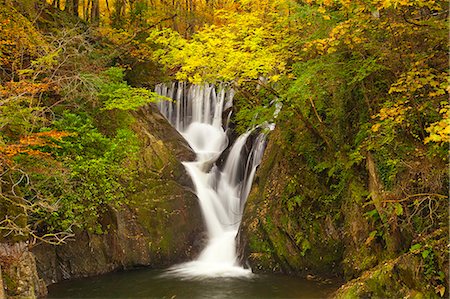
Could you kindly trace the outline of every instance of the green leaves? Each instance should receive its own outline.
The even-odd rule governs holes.
[[[398,217],[399,216],[403,215],[404,211],[403,206],[399,203],[394,203],[395,213]]]
[[[120,83],[118,84],[106,84],[102,86],[102,90],[99,94],[100,97],[105,99],[103,109],[108,110],[118,109],[119,110],[135,110],[151,102],[155,102],[157,97],[155,93],[143,88],[132,88],[125,84]]]
[[[380,219],[379,211],[378,213],[377,209],[374,209],[369,211],[364,214],[368,219],[373,219],[371,220],[375,221]]]
[[[108,137],[100,133],[89,116],[85,114],[64,113],[64,117],[54,123],[55,128],[74,133],[58,142],[59,148],[53,149],[57,156],[57,160],[64,163],[65,171],[52,173],[59,181],[58,185],[48,184],[53,181],[42,176],[41,186],[55,201],[56,210],[53,214],[41,214],[50,231],[66,230],[74,226],[83,228],[96,233],[104,231],[98,219],[109,206],[118,206],[126,201],[125,194],[134,177],[132,171],[123,166],[124,160],[133,160],[139,148],[138,141],[133,132],[127,128],[118,129],[114,137]]]
[[[409,250],[410,252],[414,253],[418,253],[422,247],[423,246],[419,243],[412,245]]]
[[[142,88],[135,88],[128,85],[123,79],[124,75],[122,68],[113,67],[103,72],[102,79],[98,85],[100,90],[98,94],[103,101],[104,105],[103,110],[110,110],[116,109],[121,110],[135,110],[142,106],[151,102],[154,102],[158,100],[157,94],[149,90]]]
[[[307,251],[311,249],[311,243],[306,239],[305,238],[304,234],[300,232],[298,232],[294,237],[296,245],[300,246],[301,250],[300,254],[302,255],[300,256],[305,256],[307,252]]]

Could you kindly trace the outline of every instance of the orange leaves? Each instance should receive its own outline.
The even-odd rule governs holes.
[[[57,91],[58,87],[53,84],[48,82],[36,83],[22,80],[18,82],[8,82],[3,85],[0,85],[0,97],[21,96],[33,96],[40,93],[44,92],[53,91]]]
[[[5,159],[7,163],[9,163],[11,158],[20,154],[27,154],[31,156],[48,156],[51,154],[37,150],[29,148],[19,144],[11,144],[13,145],[4,146],[0,146],[0,160],[1,160]]]
[[[18,143],[14,144],[0,145],[0,159],[9,162],[11,158],[20,154],[27,154],[33,156],[49,156],[50,154],[34,148],[32,147],[42,147],[47,146],[55,148],[56,147],[60,147],[54,142],[60,140],[65,137],[72,135],[72,133],[62,131],[52,130],[53,131],[34,133],[27,136],[23,136],[20,138]]]
[[[51,131],[35,133],[31,135],[23,137],[20,138],[20,143],[21,145],[30,146],[51,146],[56,147],[55,143],[53,142],[56,140],[60,140],[65,137],[72,135],[71,133],[62,131],[52,130]]]

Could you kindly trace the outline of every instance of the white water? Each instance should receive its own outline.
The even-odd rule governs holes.
[[[235,277],[251,275],[251,270],[245,269],[239,265],[236,252],[236,237],[241,220],[245,201],[249,193],[256,169],[261,160],[265,144],[265,135],[261,134],[257,136],[250,149],[245,149],[252,131],[239,136],[230,149],[223,168],[217,167],[216,162],[227,147],[229,142],[226,132],[230,115],[225,116],[226,123],[222,124],[223,112],[232,106],[233,91],[220,88],[218,94],[213,86],[207,85],[192,85],[188,89],[184,83],[174,83],[169,87],[162,84],[157,86],[155,91],[161,95],[172,98],[174,102],[164,101],[158,102],[158,108],[169,121],[184,137],[195,152],[197,157],[195,162],[183,162],[194,183],[208,232],[208,243],[197,259],[193,261],[172,267],[169,272],[176,275],[195,277]]]

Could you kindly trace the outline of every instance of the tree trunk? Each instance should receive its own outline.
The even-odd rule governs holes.
[[[99,23],[100,17],[99,0],[92,0],[91,13],[91,23],[95,25],[98,25]]]
[[[110,6],[109,5],[109,1],[108,0],[104,1],[106,2],[106,6],[109,18],[111,15]]]
[[[79,0],[72,0],[73,4],[73,15],[77,17],[79,17]]]
[[[5,297],[6,299],[4,286],[2,273],[1,268],[0,266],[0,268],[0,299],[5,299]]]
[[[125,0],[115,0],[113,6],[114,4],[114,10],[112,13],[112,26],[115,28],[122,28],[124,23],[125,12],[126,4],[124,1]]]
[[[61,9],[61,5],[60,0],[53,0],[52,2],[52,6],[54,6],[56,8]]]
[[[90,12],[89,14],[91,4],[91,0],[87,0],[86,6],[84,7],[84,11],[85,21],[88,22],[90,18]]]
[[[71,0],[67,0],[65,3],[64,12],[65,10],[68,14],[72,15],[73,13],[74,8],[73,7],[73,2]]]
[[[79,6],[79,0],[67,0],[65,5],[65,9],[64,10],[68,12],[68,13],[77,17],[79,16],[78,12]]]
[[[375,162],[372,154],[369,151],[366,156],[366,165],[369,175],[369,191],[371,195],[372,200],[379,215],[381,221],[383,225],[384,234],[384,238],[386,242],[387,249],[390,254],[394,254],[398,252],[401,247],[400,240],[401,242],[401,236],[398,227],[397,218],[395,214],[389,215],[383,205],[384,196],[383,195],[383,185],[377,171]]]

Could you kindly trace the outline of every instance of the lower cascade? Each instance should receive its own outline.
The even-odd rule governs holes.
[[[261,161],[266,141],[266,135],[262,132],[256,137],[248,150],[249,139],[253,130],[248,131],[237,138],[233,145],[229,146],[229,140],[227,135],[229,118],[232,112],[224,115],[232,106],[234,90],[219,87],[217,94],[215,87],[211,85],[192,85],[188,87],[185,82],[173,83],[169,86],[162,84],[157,85],[155,91],[159,94],[175,101],[161,101],[157,104],[160,111],[181,134],[196,153],[196,162],[182,162],[194,183],[208,232],[208,243],[196,260],[175,266],[169,270],[169,274],[192,277],[200,276],[213,277],[225,277],[250,276],[252,271],[239,265],[236,252],[236,237],[242,217],[245,202],[250,190],[254,175],[257,167]],[[224,151],[229,148],[229,152],[224,163],[219,167],[216,163]]]

